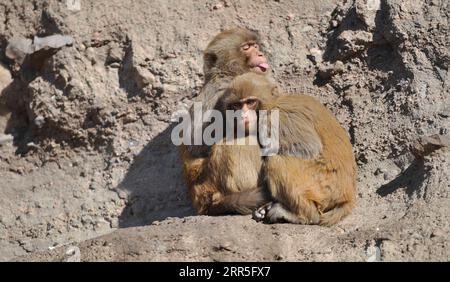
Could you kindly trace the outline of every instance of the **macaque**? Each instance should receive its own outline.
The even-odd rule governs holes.
[[[231,104],[236,109],[250,103],[255,111],[267,110],[270,116],[271,111],[278,110],[279,118],[279,146],[277,154],[265,157],[261,172],[271,196],[272,201],[263,205],[253,213],[254,218],[269,223],[285,222],[303,224],[333,225],[350,213],[354,206],[355,201],[356,177],[356,165],[350,141],[347,134],[330,111],[314,98],[304,95],[272,95],[273,88],[264,76],[249,73],[236,77],[233,81],[227,95],[225,104]]]
[[[225,145],[223,142],[212,146],[202,145],[180,145],[180,152],[183,164],[185,178],[193,203],[199,214],[217,215],[222,214],[250,214],[253,209],[268,201],[266,195],[260,185],[259,174],[261,163],[258,146],[236,145]],[[224,110],[218,100],[224,97],[226,90],[235,76],[250,72],[268,75],[269,71],[268,61],[261,50],[257,35],[253,31],[237,28],[224,31],[217,35],[208,45],[204,53],[204,70],[205,80],[204,85],[196,101],[202,103],[202,112],[213,109]],[[202,130],[209,124],[201,124]],[[252,138],[247,136],[243,137],[248,141]],[[191,107],[191,117],[193,112]]]
[[[249,72],[262,73],[260,74],[269,75],[269,67],[268,62],[262,51],[256,34],[246,29],[237,28],[224,31],[215,36],[212,41],[208,44],[203,56],[204,66],[203,66],[205,81],[199,95],[194,102],[202,102],[202,113],[212,109],[217,109],[219,99],[223,96],[225,91],[234,77]],[[187,147],[181,146],[183,150],[186,149],[190,156],[197,158],[200,157],[207,157],[210,152],[210,146],[202,145],[188,145]],[[204,128],[209,124],[205,123],[201,125]],[[191,108],[191,117],[193,114],[193,108]],[[191,134],[193,137],[194,126]]]

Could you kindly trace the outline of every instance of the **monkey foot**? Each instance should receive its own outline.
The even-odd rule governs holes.
[[[291,212],[287,209],[280,203],[269,202],[257,209],[253,213],[253,218],[257,221],[263,221],[266,223],[295,223],[297,224],[302,222],[295,214]]]
[[[252,218],[256,221],[263,221],[266,217],[268,209],[269,210],[270,210],[273,204],[273,202],[270,202],[265,204],[253,211]]]

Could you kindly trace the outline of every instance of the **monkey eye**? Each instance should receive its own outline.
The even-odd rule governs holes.
[[[259,45],[255,43],[254,45],[253,43],[253,45],[255,49],[259,49]]]
[[[250,47],[250,45],[248,44],[246,44],[242,46],[243,51],[244,50],[248,50]]]
[[[231,106],[232,109],[235,110],[240,110],[242,108],[241,103],[233,103]]]
[[[249,107],[253,107],[256,106],[257,102],[257,100],[255,99],[249,99],[245,102],[247,103]]]

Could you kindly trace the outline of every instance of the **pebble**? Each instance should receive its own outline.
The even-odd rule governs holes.
[[[42,128],[43,127],[45,123],[45,119],[44,117],[39,115],[39,116],[36,117],[33,122],[34,122],[34,123],[38,128]]]
[[[9,134],[3,135],[5,134],[0,134],[0,145],[4,145],[10,143],[12,143],[14,139],[15,138],[11,135]]]

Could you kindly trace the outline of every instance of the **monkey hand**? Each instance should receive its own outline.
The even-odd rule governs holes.
[[[274,202],[269,202],[265,204],[254,210],[252,214],[252,218],[257,222],[262,221],[266,218],[267,211],[270,210]]]
[[[264,205],[257,209],[253,213],[253,218],[257,221],[263,221],[266,223],[281,223],[308,224],[313,223],[298,217],[296,214],[295,214],[290,211],[282,204],[278,202],[271,202]],[[319,219],[318,218],[313,222],[317,224]]]

